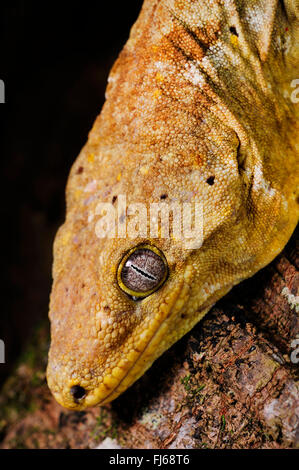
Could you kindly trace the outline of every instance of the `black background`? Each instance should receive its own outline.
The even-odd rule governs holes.
[[[85,1],[61,2],[19,1],[0,2],[0,77],[5,83],[6,104],[0,104],[1,134],[0,146],[1,166],[1,281],[0,338],[6,342],[6,365],[0,364],[0,383],[4,379],[39,322],[47,318],[49,295],[51,283],[52,245],[55,232],[64,219],[65,205],[65,186],[70,167],[84,144],[92,124],[102,107],[109,70],[125,42],[141,8],[142,0],[89,2]]]

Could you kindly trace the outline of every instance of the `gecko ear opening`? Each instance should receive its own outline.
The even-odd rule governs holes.
[[[160,288],[167,278],[168,274],[168,265],[165,256],[159,249],[154,246],[146,244],[142,244],[135,247],[125,254],[119,265],[117,273],[117,281],[120,288],[135,300],[145,298]]]

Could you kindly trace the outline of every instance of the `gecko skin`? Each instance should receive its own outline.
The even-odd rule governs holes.
[[[54,244],[53,286],[50,301],[51,343],[47,373],[48,384],[58,402],[65,407],[78,410],[106,403],[114,399],[142,375],[160,355],[194,326],[222,296],[238,283],[267,265],[285,246],[298,221],[298,200],[299,108],[293,81],[299,78],[299,7],[297,1],[257,0],[145,0],[139,18],[133,27],[128,41],[111,71],[104,106],[91,131],[87,142],[73,166],[67,184],[67,212],[65,222],[58,232]],[[117,206],[120,195],[126,195],[127,203],[200,202],[203,207],[203,239],[200,248],[187,249],[181,239],[174,237],[151,237],[146,233],[135,238],[99,237],[95,229],[101,216],[96,209],[99,202],[108,202]],[[156,290],[139,299],[125,292],[121,283],[154,283],[163,275],[167,277]],[[128,253],[136,253],[127,265],[126,279],[119,274],[121,264]],[[146,263],[138,251],[133,251],[141,245],[147,245]],[[126,222],[125,213],[120,213],[119,222]]]

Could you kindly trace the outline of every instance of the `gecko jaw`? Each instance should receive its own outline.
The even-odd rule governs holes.
[[[74,387],[83,387],[78,380],[72,380],[68,382],[68,387],[59,390],[54,383],[50,373],[48,380],[50,386],[57,401],[63,406],[70,409],[82,410],[89,407],[100,406],[108,403],[113,400],[123,392],[139,378],[165,350],[169,348],[183,333],[178,335],[178,329],[172,326],[176,324],[176,318],[180,319],[180,314],[189,298],[189,284],[192,274],[192,270],[187,267],[183,275],[181,280],[177,283],[176,287],[169,292],[146,330],[139,334],[138,339],[133,349],[126,353],[109,375],[103,375],[103,379],[99,386],[92,389],[86,388],[86,395],[81,399],[74,399],[71,395],[70,390]],[[186,330],[190,329],[189,321],[186,321]],[[194,319],[190,318],[190,323],[194,324]]]
[[[186,293],[183,288],[185,282],[182,282],[169,295],[168,302],[163,304],[164,308],[160,309],[148,330],[136,346],[136,350],[130,351],[130,356],[133,360],[129,368],[119,367],[122,363],[119,363],[109,376],[104,376],[103,381],[100,386],[95,389],[92,394],[87,394],[84,403],[86,407],[98,405],[101,406],[108,403],[113,400],[129,387],[133,383],[150,367],[156,358],[160,355],[158,352],[161,345],[168,326],[169,320],[179,313],[187,299]],[[175,306],[179,304],[179,309]],[[112,374],[115,370],[115,375]],[[163,317],[161,322],[161,315]],[[111,383],[111,389],[109,386]]]

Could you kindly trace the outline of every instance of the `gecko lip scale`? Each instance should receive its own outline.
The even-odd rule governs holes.
[[[106,396],[101,398],[97,394],[97,388],[92,393],[88,393],[84,400],[84,406],[89,406],[102,405],[107,403],[123,392],[122,391],[128,387],[128,383],[132,383],[136,381],[144,371],[150,367],[150,365],[146,359],[146,352],[152,348],[156,343],[161,344],[161,337],[165,328],[165,323],[175,315],[179,314],[182,307],[178,310],[174,307],[181,298],[180,295],[183,290],[183,284],[179,285],[177,290],[172,297],[172,301],[167,305],[168,309],[163,312],[164,317],[154,332],[145,345],[143,349],[139,354],[135,361],[126,372],[126,373],[115,386],[115,387],[107,392],[108,387],[105,384]],[[136,366],[138,371],[133,374],[131,373],[136,370]],[[137,346],[137,350],[139,350],[139,343]],[[103,387],[99,394],[102,394]],[[147,368],[143,368],[145,364]],[[185,299],[185,303],[187,299]]]

